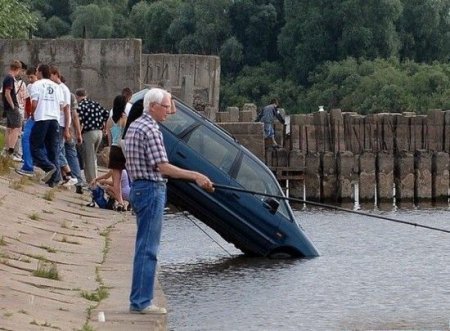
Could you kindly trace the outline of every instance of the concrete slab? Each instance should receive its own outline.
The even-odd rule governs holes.
[[[123,213],[84,206],[90,201],[88,194],[80,195],[65,189],[51,189],[35,180],[20,177],[13,170],[0,176],[0,330],[40,330],[44,329],[79,330],[88,325],[96,330],[167,330],[167,316],[129,314],[128,309],[128,299],[131,280],[131,273],[135,228],[135,219],[130,212]],[[88,300],[86,294],[94,293],[101,287],[106,288],[109,296],[100,302]],[[156,293],[156,303],[165,307],[166,303],[162,289],[158,286]],[[58,279],[49,279],[51,266],[57,271]],[[101,310],[105,313],[105,322],[98,322],[98,314]],[[34,274],[40,266],[46,277],[39,277]]]

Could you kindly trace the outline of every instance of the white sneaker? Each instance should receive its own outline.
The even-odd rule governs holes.
[[[20,174],[18,175],[26,176],[32,178],[30,177],[34,177],[34,172],[32,171],[28,171],[21,169],[15,169],[16,173]]]
[[[22,162],[22,156],[18,154],[14,153],[13,152],[12,159],[13,161],[18,162]]]
[[[167,312],[165,308],[156,306],[157,305],[151,305],[141,310],[137,310],[130,308],[130,313],[141,314],[166,314]]]
[[[72,177],[69,178],[62,183],[62,186],[67,187],[73,186],[74,185],[78,183],[78,180],[76,178]]]

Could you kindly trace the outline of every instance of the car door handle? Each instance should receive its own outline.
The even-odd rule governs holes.
[[[181,158],[186,159],[186,155],[181,152],[178,151],[177,154],[177,156],[178,154]]]

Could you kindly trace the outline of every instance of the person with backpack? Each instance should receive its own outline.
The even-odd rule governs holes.
[[[276,117],[284,126],[285,121],[278,109],[279,103],[278,99],[272,99],[269,105],[263,107],[256,118],[255,122],[262,122],[264,125],[264,138],[270,138],[272,142],[272,147],[276,148],[279,147],[275,139],[274,121]]]

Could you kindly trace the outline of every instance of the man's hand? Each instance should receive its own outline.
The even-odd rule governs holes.
[[[195,180],[196,184],[201,187],[205,190],[211,193],[214,192],[214,189],[212,181],[206,176],[202,174],[198,173],[197,174]]]

